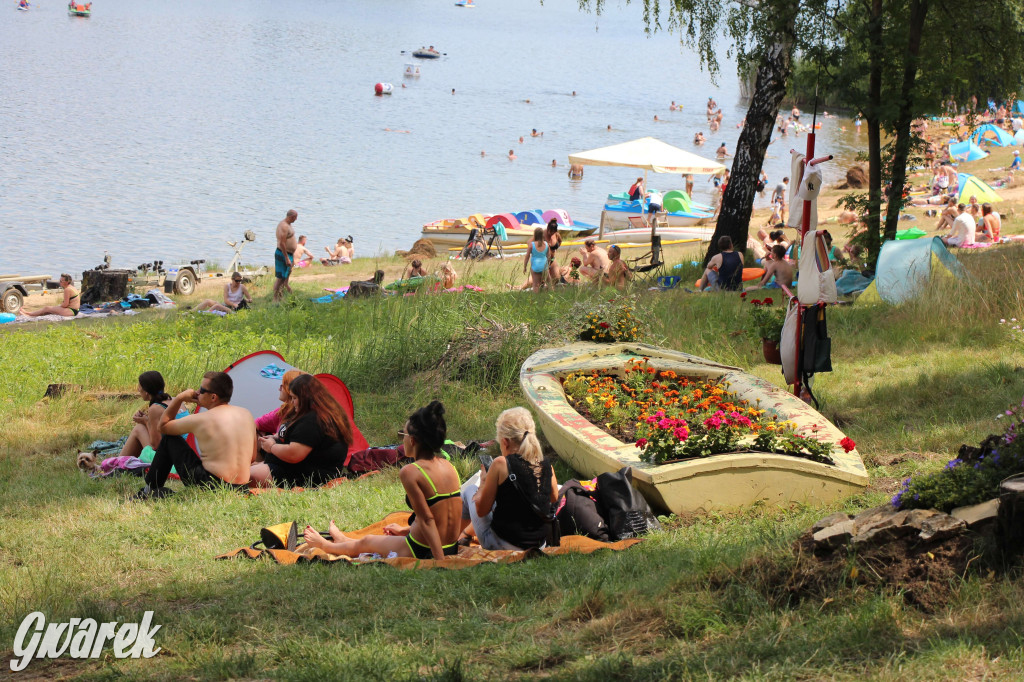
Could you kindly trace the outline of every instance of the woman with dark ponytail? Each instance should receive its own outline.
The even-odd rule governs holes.
[[[406,455],[415,460],[401,469],[400,479],[406,492],[406,502],[414,512],[407,525],[390,524],[383,529],[385,534],[351,538],[342,533],[332,519],[329,529],[332,541],[325,540],[311,525],[306,527],[304,534],[306,542],[331,554],[355,557],[363,553],[375,553],[386,556],[394,551],[398,556],[440,560],[458,552],[457,540],[463,525],[461,519],[460,478],[452,464],[439,455],[446,438],[445,410],[440,402],[434,401],[414,412],[399,433],[402,437]]]
[[[154,450],[158,447],[161,437],[159,426],[160,418],[172,396],[166,394],[164,379],[159,371],[147,371],[138,376],[138,392],[141,397],[148,402],[147,406],[139,409],[132,417],[135,424],[119,454],[121,456],[138,457],[147,446]]]

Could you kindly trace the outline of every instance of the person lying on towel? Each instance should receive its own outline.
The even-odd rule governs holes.
[[[330,542],[309,525],[303,533],[307,543],[330,554],[356,557],[363,553],[375,553],[385,557],[394,551],[398,556],[438,560],[457,553],[457,543],[462,527],[461,513],[462,507],[459,475],[451,463],[439,455],[446,438],[445,409],[438,400],[412,413],[401,432],[405,451],[415,459],[400,470],[400,479],[406,492],[406,502],[413,511],[408,526],[390,524],[384,528],[384,535],[372,535],[359,538],[350,538],[340,531],[332,519],[329,526]]]
[[[343,408],[317,378],[309,374],[301,374],[290,382],[288,387],[294,411],[289,421],[282,425],[277,435],[269,435],[258,440],[264,454],[262,462],[251,466],[250,474],[253,484],[260,487],[282,486],[287,487],[313,487],[320,486],[343,475],[349,448],[353,441],[351,426]]]
[[[246,408],[229,405],[233,391],[233,380],[225,372],[206,372],[198,390],[189,389],[178,394],[169,402],[160,419],[159,432],[164,436],[179,436],[189,433],[193,434],[198,448],[198,455],[183,438],[161,438],[146,478],[146,486],[136,494],[135,499],[143,500],[152,497],[163,497],[171,493],[164,485],[173,465],[185,486],[197,485],[212,486],[222,483],[241,486],[249,482],[249,469],[256,453],[256,432],[254,418]],[[206,410],[176,420],[182,404],[187,402],[196,404]]]

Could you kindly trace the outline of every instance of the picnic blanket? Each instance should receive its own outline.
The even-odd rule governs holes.
[[[404,570],[418,570],[440,568],[456,570],[484,564],[498,564],[513,563],[544,555],[553,556],[572,553],[589,554],[600,549],[623,550],[640,542],[641,538],[633,538],[611,543],[600,542],[583,536],[573,535],[561,537],[561,546],[521,551],[501,550],[486,550],[478,545],[460,548],[458,555],[449,557],[441,561],[417,559],[413,557],[402,557],[375,559],[354,559],[347,557],[330,555],[321,550],[301,545],[294,551],[272,549],[260,550],[245,546],[220,555],[214,559],[246,558],[251,559],[268,558],[282,565],[291,565],[299,563],[332,562],[361,565],[370,564],[383,564]],[[380,521],[357,531],[345,532],[352,537],[361,537],[373,534],[383,534],[383,528],[390,523],[407,524],[410,514],[406,512],[393,512]]]

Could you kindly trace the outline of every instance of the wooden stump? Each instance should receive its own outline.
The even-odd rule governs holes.
[[[132,272],[128,270],[90,270],[83,272],[82,282],[81,303],[91,305],[103,302],[120,300],[128,294],[128,282]]]

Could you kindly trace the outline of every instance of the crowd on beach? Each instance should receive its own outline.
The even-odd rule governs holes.
[[[256,419],[248,409],[231,404],[235,384],[227,372],[206,372],[198,389],[187,389],[172,397],[166,391],[163,376],[153,369],[138,376],[138,393],[147,404],[132,416],[135,424],[119,456],[142,457],[150,463],[143,488],[133,497],[137,500],[161,499],[174,493],[165,485],[173,469],[185,487],[215,488],[319,487],[339,478],[401,464],[399,475],[412,515],[405,525],[390,524],[383,529],[383,535],[349,538],[331,520],[328,539],[312,527],[305,528],[305,542],[330,554],[354,557],[364,554],[442,559],[475,540],[485,549],[506,550],[540,548],[550,541],[551,520],[536,510],[551,508],[560,490],[550,461],[544,458],[532,415],[522,407],[509,408],[497,416],[495,439],[501,454],[497,457],[481,456],[481,469],[464,482],[442,449],[448,437],[444,406],[438,400],[414,411],[397,431],[401,445],[352,451],[354,429],[348,413],[317,377],[294,369],[283,374],[279,390],[280,407]]]

